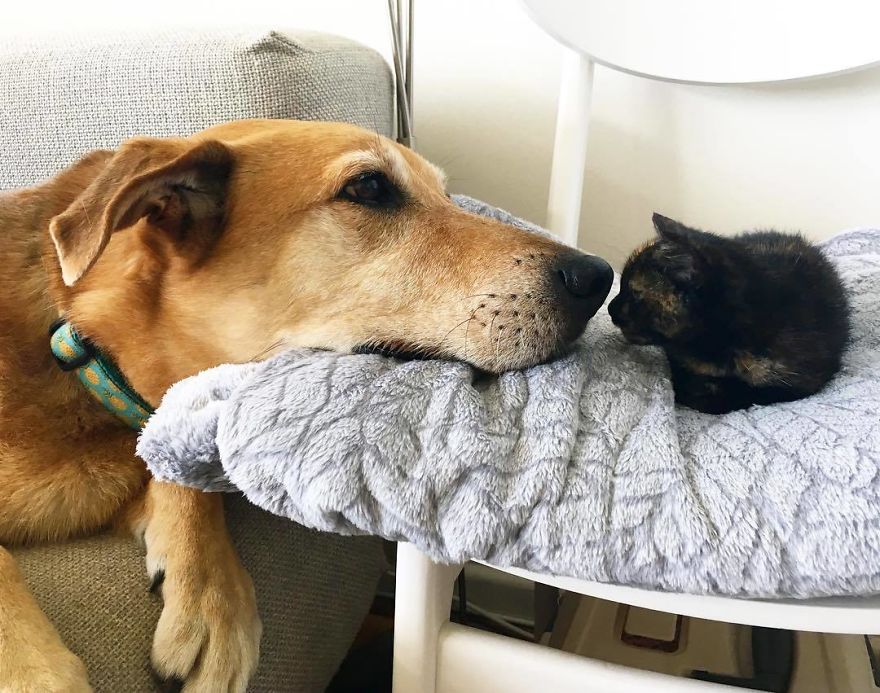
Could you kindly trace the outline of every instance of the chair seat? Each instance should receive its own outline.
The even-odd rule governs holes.
[[[563,590],[638,607],[686,616],[738,624],[802,631],[850,634],[880,634],[880,596],[864,597],[840,597],[812,599],[747,599],[657,591],[537,573],[516,568],[500,567],[481,561],[476,562],[521,578],[556,587]]]

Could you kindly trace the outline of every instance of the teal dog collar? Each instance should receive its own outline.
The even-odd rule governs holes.
[[[62,371],[75,371],[78,378],[92,396],[108,410],[133,429],[140,430],[154,410],[132,388],[117,367],[86,339],[80,337],[69,322],[61,320],[53,324],[50,333],[50,349]]]

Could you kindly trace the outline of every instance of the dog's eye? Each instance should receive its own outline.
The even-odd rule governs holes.
[[[398,190],[387,178],[382,172],[366,172],[347,182],[341,191],[340,196],[356,203],[376,207],[388,207],[397,204],[401,198]]]

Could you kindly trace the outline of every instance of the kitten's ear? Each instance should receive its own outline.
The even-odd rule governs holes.
[[[703,284],[703,261],[699,253],[690,248],[683,247],[679,244],[675,246],[668,246],[665,256],[665,270],[675,283],[697,286]]]
[[[692,241],[697,239],[702,233],[698,230],[688,227],[681,223],[655,212],[652,216],[652,220],[657,234],[660,239],[676,243],[688,244]]]
[[[698,285],[702,283],[704,264],[704,244],[698,242],[703,233],[657,213],[653,213],[652,219],[659,239],[657,246],[657,257],[662,260],[664,271],[678,284]]]

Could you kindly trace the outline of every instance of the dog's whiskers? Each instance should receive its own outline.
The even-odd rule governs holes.
[[[468,347],[468,343],[469,327],[473,320],[473,311],[472,316],[468,319],[465,331],[464,348],[464,360],[467,360]]]
[[[492,319],[490,322],[488,332],[488,340],[491,345],[492,339],[492,331],[495,321],[499,315],[498,311],[495,311]],[[496,361],[497,359],[497,347],[496,349]]]
[[[500,294],[492,293],[480,293],[466,296],[459,300],[467,300],[475,298],[483,297],[496,298]]]
[[[451,334],[457,329],[463,325],[470,323],[474,318],[474,313],[472,312],[470,316],[456,325],[447,332],[441,340],[438,346],[438,351],[444,345]],[[467,335],[467,329],[466,332]]]
[[[283,340],[277,340],[262,350],[246,360],[250,362],[262,360],[268,356],[274,351],[280,347],[284,344]]]

